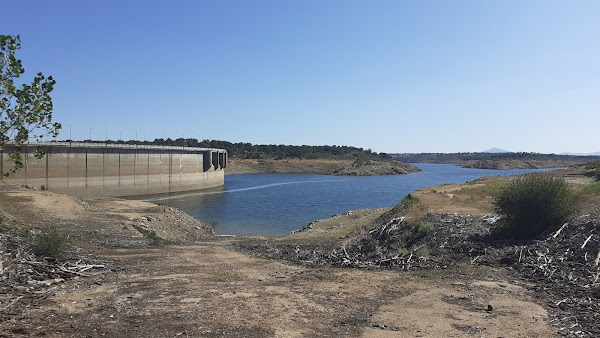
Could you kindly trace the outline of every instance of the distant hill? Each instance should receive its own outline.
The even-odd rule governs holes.
[[[487,169],[510,169],[527,168],[527,169],[564,167],[580,163],[584,163],[596,160],[600,160],[600,156],[582,156],[530,153],[514,153],[510,152],[504,153],[496,153],[483,152],[479,153],[424,153],[416,154],[412,153],[396,154],[390,154],[392,158],[407,163],[430,163],[453,164],[459,165],[465,167]]]
[[[561,155],[579,156],[600,156],[600,152],[588,153],[571,153],[567,152],[565,153],[561,153]]]
[[[487,153],[509,153],[511,152],[500,148],[491,148],[482,152]]]

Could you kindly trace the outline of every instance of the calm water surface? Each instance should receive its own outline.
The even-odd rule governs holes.
[[[198,219],[211,223],[217,235],[229,235],[244,234],[267,235],[285,234],[303,227],[313,220],[325,218],[354,209],[388,207],[396,205],[409,193],[421,188],[447,183],[463,183],[485,176],[521,174],[532,170],[503,170],[469,169],[452,165],[434,164],[414,164],[423,171],[406,175],[358,177],[346,177],[292,174],[257,174],[225,175],[225,186],[217,188],[176,195],[151,197],[149,201],[178,208]]]

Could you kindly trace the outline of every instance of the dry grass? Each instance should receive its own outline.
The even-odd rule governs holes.
[[[411,211],[411,215],[417,218],[425,212],[438,213],[455,213],[479,215],[483,215],[493,212],[492,197],[497,190],[507,181],[507,177],[485,177],[462,185],[454,184],[443,185],[422,189],[413,194],[421,200],[421,208]]]
[[[420,207],[410,211],[410,216],[417,218],[422,217],[424,213],[458,213],[480,215],[495,212],[492,203],[494,196],[504,184],[511,180],[511,176],[496,176],[494,177],[485,177],[463,184],[443,185],[422,189],[411,195],[420,198]],[[581,212],[586,213],[598,212],[600,207],[600,194],[597,182],[577,168],[569,168],[550,172],[549,174],[558,177],[563,177],[575,192],[580,193]]]
[[[326,243],[333,242],[338,242],[340,238],[350,237],[351,235],[356,233],[369,224],[391,208],[380,208],[378,209],[363,209],[350,211],[343,214],[332,216],[331,218],[320,220],[312,224],[311,230],[291,234],[282,238],[284,240],[290,240],[300,242],[305,241]]]
[[[579,186],[577,190],[581,193],[580,196],[580,200],[581,212],[586,213],[600,213],[600,183],[596,182],[592,182],[585,185]]]

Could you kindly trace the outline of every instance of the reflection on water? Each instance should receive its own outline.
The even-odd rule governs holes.
[[[283,234],[300,228],[313,220],[325,218],[354,209],[388,207],[399,203],[407,194],[420,188],[447,183],[463,183],[483,176],[520,174],[532,170],[489,170],[461,168],[453,165],[425,164],[415,164],[423,171],[407,175],[360,177],[340,177],[316,175],[281,174],[264,174],[226,175],[224,186],[192,192],[164,195],[144,196],[143,200],[175,207],[197,218],[213,225],[216,234],[257,234],[264,235]]]
[[[170,194],[165,196],[164,194],[150,195],[145,195],[143,201],[156,201],[158,200],[163,201],[171,199],[179,199],[192,197],[197,196],[218,194],[239,192],[260,189],[262,189],[292,184],[320,183],[325,182],[334,182],[334,180],[317,180],[313,181],[299,181],[281,182],[259,185],[241,188],[227,190],[226,188],[227,184],[216,188],[205,189],[192,192],[183,192]]]
[[[194,196],[206,195],[215,194],[221,194],[226,192],[226,186],[221,186],[210,188],[194,191],[179,192],[168,194],[150,194],[136,197],[131,197],[138,200],[145,201],[149,201],[154,203],[158,203],[170,199],[175,199],[186,198]]]

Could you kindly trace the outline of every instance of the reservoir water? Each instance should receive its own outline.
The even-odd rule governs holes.
[[[150,197],[145,200],[174,207],[212,225],[216,235],[236,235],[240,234],[269,235],[283,234],[299,229],[314,220],[327,218],[333,215],[356,209],[388,207],[396,205],[409,193],[421,188],[447,183],[463,183],[485,176],[522,174],[533,170],[503,170],[471,169],[442,164],[414,164],[423,171],[406,175],[358,177],[346,177],[296,174],[254,174],[226,175],[224,186],[217,188],[175,195]]]

